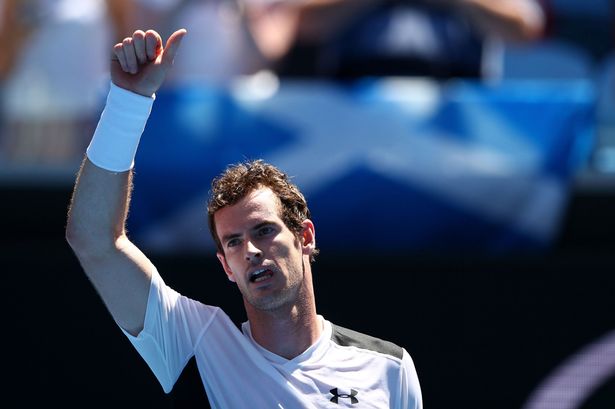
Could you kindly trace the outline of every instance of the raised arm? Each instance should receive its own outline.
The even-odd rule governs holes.
[[[352,19],[384,0],[300,0],[298,1],[290,1],[248,2],[245,6],[248,25],[256,45],[259,50],[270,62],[274,62],[284,57],[294,44],[299,41],[310,43],[320,43],[328,40],[337,32],[343,30]]]
[[[133,335],[139,334],[143,326],[151,276],[154,267],[144,254],[127,238],[125,228],[131,190],[132,166],[135,151],[153,102],[153,96],[162,84],[186,30],[178,30],[169,39],[164,47],[158,33],[151,31],[137,31],[130,37],[115,45],[111,66],[112,87],[105,109],[78,175],[68,215],[66,237],[87,275],[117,323]]]
[[[23,14],[20,0],[4,0],[0,5],[0,44],[3,44],[3,49],[0,55],[0,81],[4,81],[11,73],[19,57],[22,50],[27,43],[30,36],[40,23],[39,19],[36,18],[36,12],[34,18],[28,19]]]
[[[480,30],[489,35],[494,35],[511,42],[522,42],[535,40],[541,37],[545,31],[546,21],[543,9],[537,0],[444,0],[451,2],[477,26]]]

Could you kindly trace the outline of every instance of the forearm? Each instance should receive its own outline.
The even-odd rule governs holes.
[[[152,106],[154,98],[144,97],[116,86],[112,84],[106,105],[87,151],[87,157],[82,166],[76,184],[67,227],[67,236],[72,246],[78,250],[90,252],[109,250],[113,243],[124,234],[124,229],[128,208],[131,186],[131,171],[138,145]]]
[[[254,40],[261,53],[270,61],[276,61],[284,57],[291,47],[298,42],[310,44],[318,43],[329,40],[337,31],[343,30],[352,19],[364,12],[373,5],[384,0],[303,0],[296,2],[249,3],[246,6],[247,20]]]
[[[537,39],[543,34],[545,23],[545,17],[541,7],[532,0],[454,0],[455,5],[461,13],[465,15],[484,33],[498,36],[507,41],[527,41]]]
[[[384,1],[382,0],[307,0],[299,4],[299,18],[298,37],[309,42],[322,41],[326,40],[338,30],[344,29],[348,23],[368,10],[372,7]]]
[[[129,206],[132,180],[132,166],[134,153],[147,116],[139,117],[136,125],[129,120],[132,109],[125,107],[128,112],[122,109],[123,104],[111,95],[108,101],[77,179],[69,211],[66,233],[67,239],[79,260],[85,272],[117,322],[124,328],[135,335],[142,329],[150,278],[154,267],[141,251],[128,240],[125,233],[125,225]]]
[[[86,158],[83,163],[78,176],[70,207],[66,232],[67,238],[86,274],[117,323],[135,336],[142,330],[149,288],[149,283],[154,267],[144,254],[126,237],[124,228],[129,204],[132,176],[132,170],[120,173],[107,171],[94,165]]]
[[[133,22],[137,13],[135,2],[134,0],[106,0],[107,8],[107,13],[110,19],[114,33],[113,33],[115,41],[113,42],[119,42],[124,38],[132,34],[132,29],[134,26]]]
[[[21,49],[28,39],[34,28],[32,22],[27,22],[24,16],[20,13],[19,9],[20,3],[16,0],[5,0],[0,9],[0,42],[3,46],[0,56],[0,80],[4,80],[8,77],[20,55]]]
[[[83,162],[78,176],[69,210],[67,225],[67,239],[79,257],[102,257],[115,249],[116,242],[125,232],[125,223],[128,210],[132,178],[132,170],[119,173],[106,170],[96,166],[87,157]]]

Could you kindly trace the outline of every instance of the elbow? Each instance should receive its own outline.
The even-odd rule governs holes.
[[[528,43],[537,41],[544,37],[545,29],[543,25],[537,22],[525,22],[522,24],[518,24],[508,29],[500,28],[498,33],[500,38],[507,43],[516,44]]]
[[[520,41],[525,42],[537,41],[544,37],[545,31],[545,24],[541,21],[531,21],[526,23],[520,32]]]
[[[82,251],[81,249],[85,248],[89,240],[88,236],[83,228],[78,225],[80,224],[73,219],[70,214],[69,215],[65,229],[65,239],[71,248],[76,254]]]
[[[91,259],[104,256],[115,249],[118,237],[122,235],[117,235],[112,232],[105,233],[97,230],[81,226],[69,217],[65,231],[65,239],[79,260]]]
[[[66,224],[65,231],[65,240],[73,250],[78,246],[79,242],[79,238],[80,236],[78,230],[76,229],[74,221],[73,222],[70,216],[69,217]]]
[[[470,18],[485,35],[498,37],[505,42],[518,43],[535,41],[541,39],[545,34],[547,26],[547,17],[545,12],[542,7],[533,1],[526,0],[522,1],[496,3],[499,5],[495,8],[485,7],[485,3],[492,4],[486,0],[476,0],[473,8],[468,8],[466,11]]]
[[[519,14],[518,28],[517,33],[516,40],[524,42],[535,41],[541,39],[545,35],[547,23],[547,19],[544,10],[536,4],[532,3],[525,3],[525,7]]]
[[[87,237],[69,224],[65,231],[65,238],[67,242],[73,251],[77,256],[85,252],[88,245],[88,241]]]

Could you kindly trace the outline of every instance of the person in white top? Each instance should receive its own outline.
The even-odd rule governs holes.
[[[129,203],[134,155],[157,91],[162,84],[186,31],[182,29],[172,34],[164,47],[157,31],[138,31],[115,46],[111,69],[112,84],[106,105],[77,179],[67,222],[67,239],[88,276],[115,320],[154,372],[166,393],[171,390],[189,359],[195,357],[208,398],[213,408],[333,408],[344,407],[421,409],[422,397],[414,364],[405,349],[388,342],[336,326],[317,314],[312,279],[311,263],[316,255],[315,227],[303,195],[280,170],[262,161],[247,162],[231,166],[213,182],[208,211],[210,229],[218,247],[217,256],[229,280],[236,284],[243,297],[248,320],[239,330],[220,309],[182,296],[167,286],[152,263],[126,236],[125,223]]]
[[[172,34],[172,28],[180,24],[190,32],[190,36],[183,41],[182,51],[175,60],[173,69],[165,78],[165,86],[176,87],[204,86],[211,87],[227,87],[239,76],[250,75],[262,68],[264,61],[252,39],[241,11],[242,2],[235,0],[133,0],[134,12],[130,14],[134,26],[144,26],[153,28],[162,36]]]

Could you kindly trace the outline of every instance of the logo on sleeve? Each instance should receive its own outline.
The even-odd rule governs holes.
[[[350,403],[353,404],[357,403],[360,401],[355,397],[358,395],[358,391],[354,390],[355,389],[350,389],[350,393],[343,393],[347,391],[342,391],[338,388],[330,389],[330,393],[334,396],[329,400],[334,403],[339,404],[339,399],[350,399]]]

